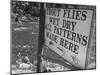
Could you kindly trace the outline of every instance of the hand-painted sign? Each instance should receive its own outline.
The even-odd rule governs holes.
[[[46,12],[45,29],[45,44],[54,51],[66,60],[68,61],[75,66],[79,67],[83,69],[85,68],[87,52],[88,48],[90,34],[91,24],[92,20],[93,10],[81,9],[74,9],[70,8],[66,9],[56,8],[46,8]]]

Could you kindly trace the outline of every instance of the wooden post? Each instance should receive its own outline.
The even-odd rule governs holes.
[[[44,42],[44,30],[45,20],[45,16],[44,12],[45,14],[44,9],[44,3],[41,3],[40,8],[40,18],[39,31],[39,41],[38,39],[39,43],[38,41],[38,47],[37,60],[37,73],[40,73],[41,71],[41,55],[42,49]]]

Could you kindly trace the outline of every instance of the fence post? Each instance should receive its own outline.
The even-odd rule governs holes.
[[[44,42],[44,30],[45,20],[45,16],[44,12],[45,14],[44,9],[44,3],[41,3],[40,8],[40,17],[39,30],[39,37],[38,42],[39,40],[38,44],[38,48],[37,57],[37,73],[40,73],[41,71],[41,55],[42,49]]]

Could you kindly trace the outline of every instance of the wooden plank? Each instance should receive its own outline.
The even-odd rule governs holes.
[[[93,43],[93,35],[94,37],[93,31],[95,30],[95,26],[96,14],[96,7],[95,6],[90,8],[94,11],[93,12],[92,18],[90,31],[89,38],[88,46],[87,50],[86,59],[85,65],[85,69],[88,69],[89,64],[90,60],[91,54],[92,51],[91,51]],[[96,36],[96,35],[95,34],[95,36]],[[96,59],[95,58],[95,60],[96,60]]]

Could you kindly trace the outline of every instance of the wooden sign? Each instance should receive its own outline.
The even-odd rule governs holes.
[[[61,9],[63,8],[46,8],[45,19],[45,45],[46,45],[63,58],[69,62],[73,65],[82,69],[85,69],[86,63],[87,55],[89,51],[88,46],[89,48],[90,37],[92,22],[93,14],[93,10],[89,9],[84,9],[86,8],[82,9],[78,8],[77,9],[71,8]]]

